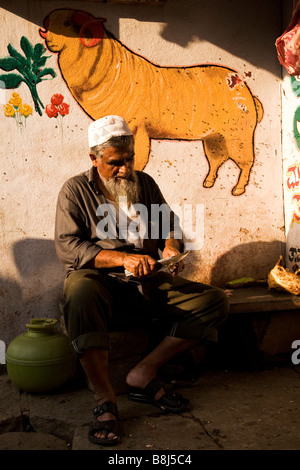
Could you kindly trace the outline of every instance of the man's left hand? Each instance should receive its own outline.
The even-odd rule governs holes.
[[[162,254],[162,259],[174,256],[178,254],[180,254],[180,244],[178,240],[172,239],[168,239],[166,242],[165,247]],[[173,276],[177,275],[179,272],[183,271],[184,267],[184,261],[180,261],[180,262],[169,267],[169,269]]]

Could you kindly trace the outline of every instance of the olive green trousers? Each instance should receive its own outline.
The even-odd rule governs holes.
[[[87,269],[81,269],[70,273],[65,281],[64,290],[64,316],[66,328],[70,339],[75,350],[80,356],[86,349],[91,347],[110,348],[109,331],[114,329],[148,327],[155,325],[162,337],[167,335],[187,339],[195,339],[200,342],[217,341],[218,335],[218,327],[223,324],[227,317],[229,308],[228,299],[223,290],[200,283],[187,280],[179,276],[173,276],[169,273],[161,272],[146,278],[139,284],[135,282],[124,282],[108,275],[105,270]]]

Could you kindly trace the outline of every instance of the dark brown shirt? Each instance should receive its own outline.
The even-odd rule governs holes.
[[[95,258],[102,249],[121,250],[128,252],[135,252],[134,245],[118,237],[118,224],[116,220],[117,237],[108,236],[104,239],[100,239],[97,233],[97,226],[105,215],[97,215],[97,209],[108,202],[96,183],[96,170],[93,166],[91,169],[67,180],[60,191],[57,203],[55,229],[55,243],[57,255],[62,263],[67,267],[69,271],[81,269],[90,261]],[[140,187],[140,198],[138,202],[146,207],[148,216],[147,222],[148,226],[148,235],[144,238],[142,252],[151,256],[155,259],[159,259],[159,250],[163,250],[166,238],[177,238],[181,240],[178,219],[168,206],[158,186],[150,175],[136,171]],[[158,214],[157,207],[163,207],[164,211]],[[166,221],[169,216],[170,222]]]

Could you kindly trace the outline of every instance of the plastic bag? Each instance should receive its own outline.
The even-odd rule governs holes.
[[[278,59],[281,64],[287,71],[291,75],[295,76],[300,75],[300,0],[298,1],[294,1],[294,5],[292,17],[291,21],[284,33],[277,39],[275,43],[277,51]]]

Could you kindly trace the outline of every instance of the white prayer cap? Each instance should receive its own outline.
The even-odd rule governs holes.
[[[112,136],[129,135],[133,135],[126,122],[122,117],[115,115],[109,115],[97,120],[90,124],[88,131],[89,147],[91,148],[95,146],[103,143],[109,140]]]

